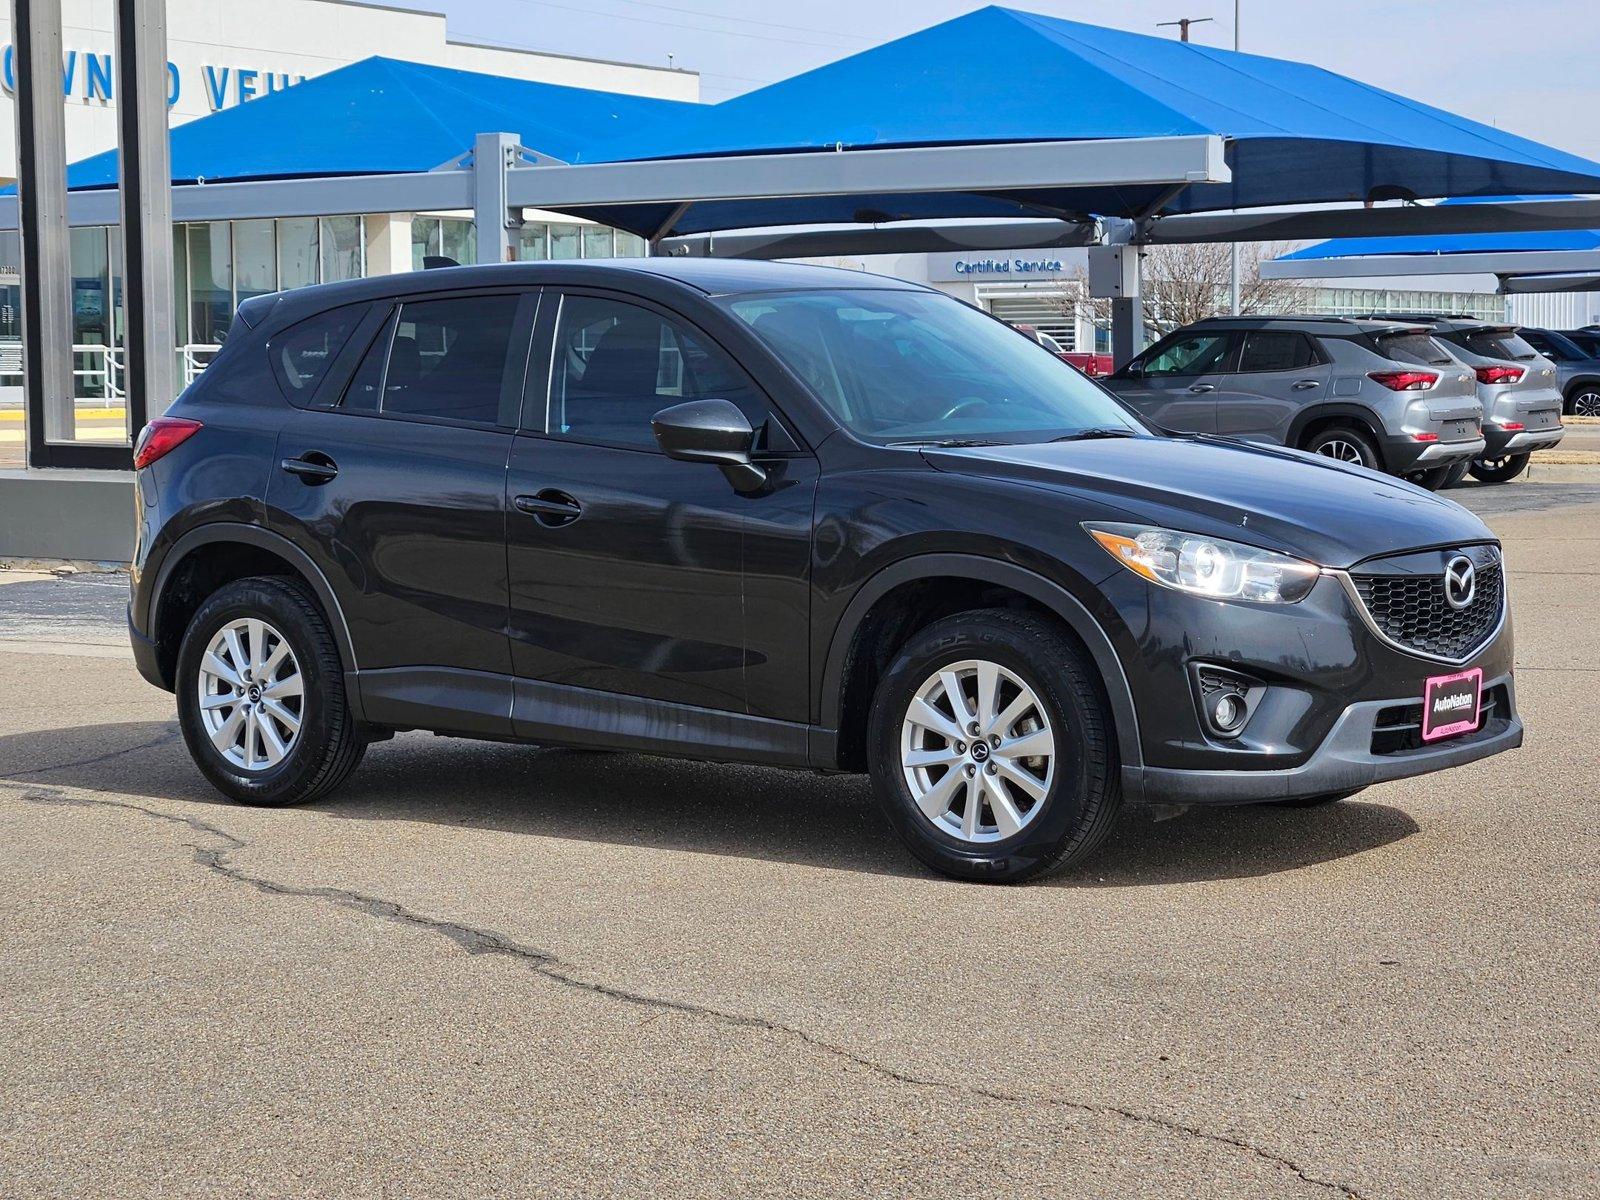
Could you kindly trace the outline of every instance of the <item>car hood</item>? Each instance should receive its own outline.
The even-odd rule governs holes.
[[[1126,514],[1124,519],[1239,541],[1288,553],[1328,567],[1342,567],[1392,551],[1493,539],[1493,535],[1476,516],[1459,505],[1398,479],[1297,451],[1201,436],[1178,436],[955,448],[927,448],[923,455],[935,469],[1000,478],[1068,491]]]

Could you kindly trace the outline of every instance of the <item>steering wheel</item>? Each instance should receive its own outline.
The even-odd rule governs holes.
[[[976,397],[958,400],[940,419],[946,421],[956,417],[965,411],[971,409],[988,407],[991,402],[984,398]]]

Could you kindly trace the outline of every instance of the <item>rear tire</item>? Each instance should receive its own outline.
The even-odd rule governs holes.
[[[1473,477],[1481,482],[1495,484],[1508,482],[1523,473],[1529,463],[1530,455],[1525,453],[1504,456],[1492,459],[1480,457],[1472,460],[1468,468]]]
[[[1054,622],[1032,614],[992,609],[961,613],[929,625],[902,649],[877,687],[868,731],[868,758],[876,797],[912,853],[929,867],[955,878],[989,882],[1017,882],[1087,860],[1109,834],[1121,806],[1120,766],[1112,720],[1096,669],[1078,645]]]
[[[1410,473],[1406,476],[1407,480],[1429,491],[1437,491],[1442,489],[1448,482],[1454,468],[1450,466],[1445,466],[1426,471]]]
[[[1307,440],[1302,448],[1306,451],[1370,469],[1381,471],[1383,467],[1377,447],[1366,433],[1351,426],[1338,425],[1323,429]]]
[[[1444,490],[1458,486],[1467,475],[1470,463],[1462,462],[1450,467],[1447,477],[1439,490]]]
[[[1586,384],[1575,388],[1567,398],[1566,411],[1568,415],[1595,417],[1600,416],[1600,387]]]
[[[203,602],[185,632],[178,658],[176,685],[180,728],[195,764],[218,791],[244,804],[282,806],[310,801],[339,786],[359,764],[366,746],[345,698],[342,662],[327,622],[310,591],[297,581],[271,575],[239,580],[224,586]]]

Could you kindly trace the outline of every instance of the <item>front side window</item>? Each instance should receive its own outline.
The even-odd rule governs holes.
[[[982,440],[1033,441],[1076,434],[1091,429],[1143,434],[1146,430],[1117,400],[1038,344],[969,305],[935,292],[865,289],[818,290],[729,297],[720,302],[751,329],[839,421],[857,435],[877,442]]]
[[[679,323],[642,307],[602,297],[566,296],[562,302],[551,371],[549,432],[577,440],[638,449],[656,449],[650,422],[655,413],[673,405],[695,399],[725,399],[741,407],[756,428],[766,419],[765,407],[753,387],[725,353]]]
[[[1231,338],[1225,333],[1180,335],[1150,355],[1143,363],[1142,373],[1147,377],[1182,376],[1195,375],[1222,370]]]
[[[1304,370],[1316,364],[1316,356],[1308,337],[1297,332],[1258,330],[1246,333],[1238,368],[1239,372],[1288,372]]]
[[[508,369],[514,357],[513,339],[518,303],[516,295],[493,295],[406,302],[377,335],[347,387],[343,407],[353,410],[376,408],[388,414],[445,419],[490,425],[511,423],[510,415],[501,409]]]

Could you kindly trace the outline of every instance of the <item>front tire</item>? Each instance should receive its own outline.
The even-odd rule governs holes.
[[[1600,387],[1593,385],[1580,385],[1574,389],[1568,398],[1566,409],[1568,415],[1592,417],[1600,417]]]
[[[1493,458],[1477,458],[1472,460],[1468,468],[1473,477],[1481,482],[1494,484],[1507,482],[1522,474],[1527,467],[1530,459],[1530,454],[1516,454]]]
[[[239,802],[261,806],[283,806],[310,801],[340,785],[361,761],[365,747],[345,697],[342,665],[328,624],[311,593],[297,581],[271,575],[239,580],[224,586],[204,601],[192,619],[180,647],[176,685],[181,732],[197,767],[219,791]]]
[[[1373,470],[1383,470],[1382,462],[1377,448],[1367,434],[1350,426],[1334,426],[1322,430],[1307,440],[1302,448],[1309,452]]]
[[[963,880],[1017,882],[1088,859],[1109,834],[1121,805],[1119,761],[1110,713],[1093,663],[1055,622],[1030,614],[994,609],[957,614],[928,626],[902,649],[876,689],[869,731],[869,762],[875,793],[889,819],[914,855],[937,871]]]

